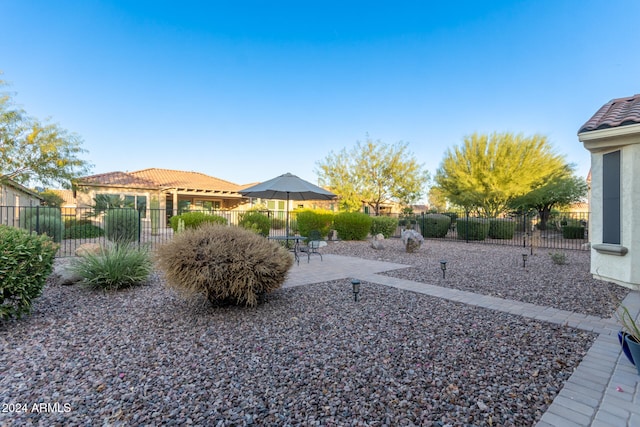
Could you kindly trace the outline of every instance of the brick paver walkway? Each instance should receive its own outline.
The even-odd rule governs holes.
[[[353,278],[437,297],[562,325],[566,325],[598,333],[598,337],[582,361],[539,422],[536,427],[565,426],[619,427],[624,426],[635,427],[640,426],[640,378],[635,367],[628,362],[621,350],[617,337],[619,327],[615,319],[607,319],[526,303],[483,295],[396,278],[378,274],[384,271],[408,267],[402,264],[326,254],[323,261],[314,256],[309,263],[303,258],[299,264],[292,267],[284,287],[298,286],[332,280]],[[640,293],[632,291],[623,302],[633,315],[640,313]]]

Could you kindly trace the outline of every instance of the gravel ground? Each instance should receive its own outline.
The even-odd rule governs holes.
[[[407,264],[413,267],[384,273],[390,276],[539,305],[606,318],[611,317],[619,304],[630,291],[621,286],[595,279],[590,274],[590,251],[535,249],[532,256],[529,250],[521,247],[436,240],[427,240],[417,253],[406,253],[401,239],[387,239],[383,250],[374,250],[368,242],[336,242],[325,247],[323,252]],[[550,254],[563,253],[566,258],[566,264],[561,265],[554,263]],[[447,259],[446,276],[443,280],[440,262]],[[528,253],[524,269],[522,253]]]
[[[77,285],[66,287],[49,285],[34,305],[32,314],[18,321],[0,324],[0,425],[99,425],[314,426],[532,426],[539,419],[595,339],[594,334],[369,283],[360,301],[354,302],[345,280],[277,290],[258,308],[212,307],[203,300],[183,300],[166,288],[157,274],[147,285],[108,294]],[[468,280],[464,271],[475,261],[477,291],[482,292],[505,279],[482,283],[479,271],[486,270],[487,256],[495,253],[502,266],[502,250],[469,245],[456,257],[428,241],[423,253],[411,255],[394,250],[390,249],[369,253],[366,244],[331,244],[325,250],[403,262],[434,264],[443,254],[451,261],[446,282],[437,282],[438,263],[425,268],[431,282],[442,284]],[[514,260],[509,281],[516,289],[522,276],[538,274],[534,266],[545,258],[541,255],[525,270]],[[569,264],[558,268],[575,270],[573,254]]]

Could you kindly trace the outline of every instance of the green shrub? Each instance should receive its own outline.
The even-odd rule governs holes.
[[[84,224],[80,225],[76,225],[66,229],[64,233],[64,239],[84,239],[102,237],[105,233],[103,229],[99,227],[92,224]]]
[[[426,238],[442,238],[446,236],[449,230],[451,223],[451,217],[443,214],[425,214],[420,219],[422,236]]]
[[[138,241],[140,233],[140,220],[139,213],[137,210],[130,208],[117,208],[115,209],[108,209],[104,217],[104,224],[105,234],[108,239],[114,242],[121,243],[128,243]]]
[[[238,225],[243,228],[253,231],[265,237],[269,235],[269,233],[271,226],[271,222],[268,216],[264,214],[259,212],[254,211],[252,212],[247,212],[240,215],[240,219]]]
[[[251,232],[238,227],[228,227],[212,224],[204,224],[196,229],[188,229],[177,235],[169,242],[159,247],[157,251],[158,266],[164,272],[167,285],[188,295],[201,294],[213,303],[228,303],[240,305],[255,306],[258,302],[258,298],[281,287],[293,262],[293,256],[278,244]]]
[[[356,212],[343,212],[334,216],[334,228],[337,232],[340,239],[345,240],[365,240],[371,229],[372,219],[368,214]]]
[[[445,212],[441,214],[450,217],[452,225],[456,223],[458,218],[458,213],[456,212]]]
[[[569,239],[584,239],[584,237],[585,227],[581,226],[578,226],[569,225],[562,227],[562,233],[564,238]]]
[[[41,295],[46,279],[50,274],[53,268],[53,259],[58,247],[49,237],[36,235],[20,229],[0,224],[0,319],[18,318],[30,312],[32,301]]]
[[[72,218],[65,218],[64,221],[64,225],[65,229],[68,229],[77,226],[87,225],[91,225],[93,224],[92,220],[88,219],[77,219],[74,217]]]
[[[377,216],[372,218],[372,223],[370,233],[374,236],[378,234],[382,234],[385,238],[389,238],[394,234],[396,229],[398,225],[398,221],[396,218],[384,216]]]
[[[297,231],[303,236],[309,236],[310,231],[318,230],[323,238],[327,237],[332,225],[334,214],[330,211],[322,209],[305,209],[296,212]]]
[[[480,218],[458,218],[456,227],[458,239],[465,240],[484,240],[487,236],[490,224],[488,220]]]
[[[551,260],[552,258],[553,263],[559,265],[563,265],[567,263],[566,258],[566,254],[561,252],[555,252],[553,253],[549,253]]]
[[[178,222],[181,218],[184,222],[185,229],[197,228],[204,223],[210,223],[226,225],[227,223],[227,219],[221,216],[217,215],[213,215],[207,214],[203,212],[187,212],[170,218],[170,224],[174,232],[177,231]]]
[[[61,215],[60,209],[53,207],[29,207],[20,211],[20,227],[24,229],[51,237],[54,242],[58,243],[62,240],[64,228]]]
[[[108,247],[103,247],[101,252],[97,254],[87,253],[72,262],[71,270],[83,278],[83,282],[92,286],[110,290],[123,288],[141,284],[147,280],[153,269],[153,263],[147,248],[140,248],[127,243],[121,243]]]
[[[285,219],[277,218],[272,218],[271,221],[271,227],[275,230],[281,230],[286,228],[286,221]]]
[[[489,220],[489,226],[488,237],[495,239],[512,239],[514,235],[516,223],[513,220],[505,218],[493,218]]]

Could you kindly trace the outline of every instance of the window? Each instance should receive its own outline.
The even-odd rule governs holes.
[[[221,206],[221,202],[219,201],[196,200],[194,204],[194,210],[205,211],[220,210]]]
[[[620,178],[620,150],[603,155],[602,210],[603,243],[614,244],[620,244],[621,227]]]
[[[129,208],[136,209],[140,212],[141,218],[146,218],[147,196],[145,195],[124,195],[120,194],[98,193],[94,200],[96,204],[96,211],[101,212],[111,208]]]

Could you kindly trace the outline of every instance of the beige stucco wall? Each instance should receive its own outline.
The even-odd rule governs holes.
[[[18,224],[20,212],[20,207],[36,206],[40,206],[40,199],[22,191],[9,185],[0,185],[0,224],[8,225],[12,225],[14,226]]]
[[[592,174],[591,189],[591,211],[590,238],[592,246],[591,255],[591,273],[597,278],[614,282],[633,289],[640,290],[640,132],[631,135],[627,132],[623,135],[616,135],[612,129],[598,135],[597,131],[581,134],[581,140],[585,143],[585,147],[591,151],[591,170]],[[603,155],[619,149],[621,156],[621,246],[629,251],[624,255],[611,254],[596,250],[592,247],[602,243],[602,207]]]

